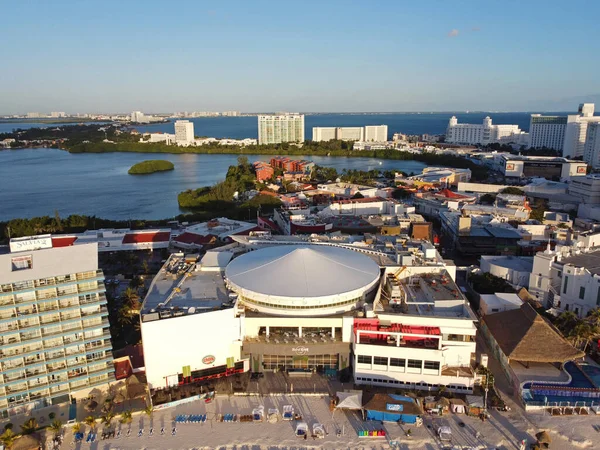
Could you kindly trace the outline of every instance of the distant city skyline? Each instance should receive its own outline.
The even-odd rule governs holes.
[[[324,112],[569,111],[580,102],[600,103],[600,60],[593,57],[594,42],[600,40],[600,29],[595,22],[600,13],[599,2],[585,2],[585,8],[570,8],[558,0],[524,2],[502,1],[500,9],[496,2],[441,2],[431,5],[389,1],[359,4],[338,1],[285,4],[267,1],[179,2],[176,8],[168,2],[104,2],[101,8],[95,4],[65,0],[57,2],[9,2],[1,8],[5,16],[19,19],[5,23],[3,30],[7,40],[0,53],[4,67],[0,75],[0,114],[23,114],[36,111],[95,112],[129,112],[220,111],[263,112],[276,111]]]

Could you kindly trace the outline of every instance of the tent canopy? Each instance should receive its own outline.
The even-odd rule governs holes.
[[[362,391],[355,390],[353,391],[339,392],[335,393],[339,400],[336,408],[350,409],[354,410],[358,410],[362,409]]]

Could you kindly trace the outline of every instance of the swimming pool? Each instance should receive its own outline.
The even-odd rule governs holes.
[[[586,365],[579,366],[572,362],[565,364],[564,369],[571,377],[571,382],[564,384],[524,383],[521,395],[525,403],[554,404],[586,405],[587,406],[600,404],[600,390],[597,385],[600,385],[600,368]],[[597,368],[597,372],[592,370]]]
[[[600,388],[600,367],[589,364],[580,364],[579,367],[593,382],[595,386]]]

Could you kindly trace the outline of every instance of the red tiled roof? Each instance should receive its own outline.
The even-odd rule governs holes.
[[[205,235],[207,236],[186,232],[185,232],[174,238],[174,241],[185,244],[189,244],[204,245],[209,244],[215,239],[215,235]]]
[[[128,345],[121,349],[113,352],[115,358],[118,358],[128,356],[134,369],[143,368],[145,365],[144,359],[143,348],[142,344],[137,344],[135,345]]]
[[[53,248],[62,247],[72,246],[77,239],[77,237],[52,237],[52,246]]]
[[[129,360],[123,360],[121,361],[114,361],[115,377],[117,380],[124,379],[128,377],[133,373],[131,364]]]
[[[462,195],[454,192],[447,189],[441,190],[439,194],[442,195],[447,198],[453,198],[457,199],[464,198],[469,198],[468,196]]]
[[[122,243],[125,244],[145,243],[154,242],[168,242],[170,239],[170,232],[150,232],[146,233],[129,233],[124,236]]]

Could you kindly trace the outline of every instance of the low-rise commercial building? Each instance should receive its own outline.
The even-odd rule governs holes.
[[[411,182],[415,182],[415,184],[424,184],[434,186],[439,186],[443,187],[456,186],[461,182],[469,182],[471,178],[471,170],[469,169],[446,168],[438,167],[426,167],[421,174],[407,178],[407,181]]]
[[[355,319],[353,336],[354,340],[353,347],[356,384],[424,390],[437,390],[440,385],[446,386],[449,391],[467,393],[472,392],[475,379],[474,366],[475,356],[476,318],[460,290],[445,271],[435,272],[405,277],[402,268],[394,272],[390,271],[386,275],[388,290],[374,304],[373,317]]]
[[[508,178],[537,177],[560,180],[584,176],[587,171],[587,165],[585,162],[569,160],[565,158],[534,156],[525,156],[505,154],[500,154],[500,168],[504,176]]]
[[[600,203],[600,174],[590,174],[586,176],[576,177],[571,179],[568,185],[568,194],[578,199],[582,203],[595,205]]]
[[[450,247],[466,255],[515,255],[517,251],[517,244],[522,238],[521,234],[511,226],[494,220],[492,216],[487,215],[475,216],[466,216],[459,212],[441,211],[439,217],[441,222],[442,232]]]
[[[533,268],[533,257],[500,256],[486,255],[482,255],[480,261],[480,267],[482,272],[489,273],[506,281],[512,286],[517,289],[529,286],[529,278]]]

